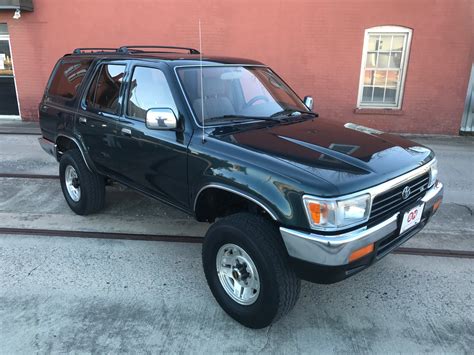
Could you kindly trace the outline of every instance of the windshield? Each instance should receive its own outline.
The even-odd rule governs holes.
[[[220,123],[224,121],[264,117],[270,117],[280,114],[289,114],[297,112],[310,112],[292,90],[274,73],[267,67],[235,66],[206,66],[202,68],[202,83],[203,101],[201,97],[200,67],[189,67],[179,68],[177,72],[189,102],[197,119],[201,124],[203,112],[206,125]]]

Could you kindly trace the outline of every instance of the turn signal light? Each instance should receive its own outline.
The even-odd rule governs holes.
[[[309,204],[309,208],[311,215],[311,217],[314,223],[319,224],[321,220],[321,205],[316,203],[311,203]]]
[[[373,252],[374,248],[374,244],[370,244],[357,250],[352,253],[349,257],[349,262],[352,262],[361,258]]]
[[[442,201],[441,197],[439,200],[434,203],[433,208],[433,213],[434,211],[435,213],[440,206]]]

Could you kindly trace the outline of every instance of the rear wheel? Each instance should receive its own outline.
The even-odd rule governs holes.
[[[290,311],[298,299],[300,288],[300,282],[288,264],[288,256],[279,235],[278,228],[270,221],[262,217],[246,213],[239,213],[220,220],[211,227],[206,235],[202,255],[205,274],[210,288],[214,296],[223,309],[233,318],[245,326],[253,328],[262,328],[268,326]]]
[[[105,200],[105,181],[104,177],[96,173],[90,171],[87,167],[79,150],[75,149],[65,152],[61,158],[59,168],[62,191],[69,206],[76,214],[85,215],[97,212],[103,208]]]

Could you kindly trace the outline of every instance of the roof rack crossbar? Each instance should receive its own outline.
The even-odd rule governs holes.
[[[156,48],[161,49],[184,50],[189,51],[190,54],[197,54],[201,53],[197,50],[193,48],[185,47],[169,46],[147,45],[127,45],[121,47],[117,49],[117,52],[122,53],[126,53],[130,54],[136,52],[134,53],[139,53],[146,52],[140,49],[154,49]],[[149,51],[151,52],[160,53],[159,51]],[[167,52],[163,52],[166,53],[170,53],[168,50]],[[134,49],[138,49],[139,50],[134,50]]]
[[[73,50],[73,54],[81,54],[86,53],[103,52],[110,51],[114,52],[118,50],[115,48],[102,48],[96,47],[92,48],[92,47],[90,48],[77,48]]]

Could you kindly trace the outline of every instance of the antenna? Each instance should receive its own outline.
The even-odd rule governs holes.
[[[201,109],[202,129],[202,143],[205,143],[205,124],[204,109],[204,105],[203,84],[203,77],[202,56],[202,40],[201,25],[201,21],[199,18],[199,46],[200,66],[200,83],[201,103]]]

